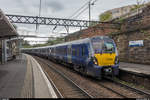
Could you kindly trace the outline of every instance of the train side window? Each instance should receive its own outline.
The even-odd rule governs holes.
[[[71,48],[68,48],[68,55],[71,55]]]
[[[69,55],[71,55],[71,49],[69,47]]]
[[[64,46],[62,50],[62,55],[64,55],[65,50]]]
[[[77,46],[76,51],[76,56],[80,55],[79,54],[79,48]]]
[[[47,48],[47,54],[49,54],[49,48]]]
[[[69,49],[68,47],[67,49],[67,54],[69,55],[70,54]]]
[[[82,56],[85,56],[85,47],[83,45],[82,50]]]
[[[82,50],[80,45],[79,52],[79,56],[83,56],[81,54]]]
[[[73,48],[72,50],[72,54],[74,57],[76,53],[75,52],[75,48]]]

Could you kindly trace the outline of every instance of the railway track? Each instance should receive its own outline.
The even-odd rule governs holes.
[[[53,87],[55,87],[55,91],[57,92],[58,97],[63,98],[92,98],[94,97],[89,94],[75,83],[69,78],[65,75],[59,71],[55,68],[50,65],[50,64],[43,60],[38,58],[35,59],[37,59],[44,64],[45,64],[49,67],[47,68],[43,68],[45,72],[51,83],[53,83]],[[56,81],[54,81],[50,80],[54,78],[56,79],[60,79],[59,80],[57,84]],[[55,73],[51,74],[50,74],[49,70],[50,72],[50,70],[56,73],[54,74]],[[61,80],[63,81],[60,81]],[[58,85],[55,85],[56,84]],[[61,85],[63,86],[60,86]],[[57,88],[58,87],[60,88]]]
[[[137,88],[132,87],[126,84],[124,84],[120,82],[119,83],[119,79],[114,79],[109,77],[105,77],[106,79],[116,84],[129,89],[138,93],[142,95],[144,95],[148,97],[150,97],[150,93],[139,89]]]
[[[98,84],[103,87],[110,91],[112,91],[112,92],[117,94],[118,95],[123,98],[129,98],[127,96],[123,95],[124,94],[117,92],[119,91],[116,91],[111,88],[110,88],[99,82]]]
[[[120,92],[115,89],[110,87],[107,85],[105,85],[105,83],[107,84],[107,82],[99,82],[99,81],[92,79],[88,77],[83,77],[86,78],[91,81],[95,83],[96,84],[97,84],[102,87],[108,90],[109,91],[110,91],[115,94],[118,95],[119,98],[131,98],[132,96],[125,95],[127,94],[125,93]],[[127,88],[128,90],[130,88],[128,85],[128,89],[126,86],[123,86],[123,83],[121,86],[121,84],[114,81],[115,80],[110,80],[110,78],[108,83],[111,84],[109,83],[114,84],[114,83],[120,86],[121,88],[123,87]],[[47,60],[43,60],[43,62],[49,66],[56,66],[54,64],[50,65],[49,64]],[[63,77],[66,77],[69,78],[67,77],[68,75],[67,76],[62,73],[55,68],[52,67],[53,69],[58,71],[62,76],[63,74]],[[86,94],[87,94],[90,96],[86,96],[86,98],[92,98],[96,96],[92,96],[90,95],[86,92]],[[139,94],[146,95],[146,97],[149,97],[148,94],[142,93]],[[137,93],[138,92],[138,94],[140,90],[138,91],[136,91],[134,88],[134,92]],[[72,69],[71,72],[75,73]],[[75,83],[71,80],[74,85]],[[81,90],[85,92],[82,88]],[[84,98],[85,97],[80,97],[80,98]],[[79,87],[78,84],[77,87]],[[131,88],[130,91],[131,93]],[[139,97],[141,98],[140,95]],[[67,67],[66,69],[68,69]],[[77,91],[79,91],[78,89]],[[74,94],[76,94],[75,92]],[[80,92],[79,94],[81,94]],[[133,89],[132,90],[133,92]]]

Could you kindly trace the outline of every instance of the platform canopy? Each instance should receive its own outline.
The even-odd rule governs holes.
[[[7,18],[1,9],[0,10],[0,38],[9,38],[18,36],[16,29],[14,27]]]

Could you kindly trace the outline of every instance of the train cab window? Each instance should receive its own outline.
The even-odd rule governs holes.
[[[105,41],[103,47],[103,51],[104,53],[115,52],[115,49],[114,44],[111,40],[111,42],[109,41]]]

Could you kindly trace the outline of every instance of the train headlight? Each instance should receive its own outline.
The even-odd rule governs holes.
[[[117,56],[116,56],[115,60],[115,64],[118,64],[119,62],[119,60]]]
[[[93,57],[91,58],[94,64],[97,65],[98,65],[98,62],[96,58],[97,57]]]

